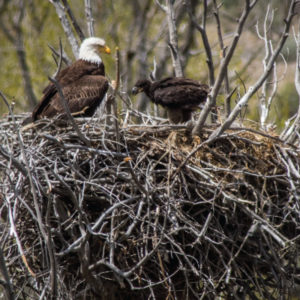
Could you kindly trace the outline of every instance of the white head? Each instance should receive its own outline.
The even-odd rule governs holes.
[[[100,64],[102,60],[99,54],[102,53],[100,52],[110,54],[111,51],[109,47],[107,47],[104,40],[100,38],[94,37],[90,37],[85,39],[82,43],[80,47],[79,55],[79,59],[85,60],[89,62]]]

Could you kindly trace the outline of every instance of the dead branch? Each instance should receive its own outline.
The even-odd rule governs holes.
[[[112,103],[114,115],[114,123],[116,134],[116,139],[117,145],[121,144],[120,143],[120,139],[119,120],[118,111],[117,100],[117,96],[120,84],[120,54],[119,49],[120,48],[116,47],[116,59],[116,79],[114,87]],[[117,146],[118,153],[120,151],[120,147],[121,146]]]
[[[285,129],[281,134],[281,138],[290,143],[299,145],[300,141],[300,24],[299,22],[298,28],[298,32],[297,37],[294,32],[294,37],[296,45],[296,61],[295,78],[294,80],[297,93],[298,93],[299,102],[298,111],[295,117],[294,118],[292,125],[290,126],[289,127],[290,123],[289,119],[287,122],[287,125]],[[299,1],[298,4],[299,6]]]
[[[222,59],[219,73],[212,89],[208,96],[208,99],[193,130],[192,133],[198,136],[204,124],[209,113],[215,104],[216,102],[216,98],[220,89],[222,83],[226,74],[227,67],[233,55],[239,40],[242,33],[245,22],[250,12],[253,8],[257,2],[257,0],[250,2],[249,0],[245,0],[245,6],[242,13],[241,17],[239,19],[237,28],[233,39],[230,46],[229,45],[228,51],[224,59]]]
[[[59,1],[61,0],[47,0],[55,7],[56,11],[57,14],[59,18],[65,33],[68,39],[75,57],[77,60],[79,53],[79,46],[78,41],[77,41],[73,32],[72,27],[67,16],[64,5]]]
[[[38,185],[35,185],[37,181],[33,174],[32,170],[30,169],[29,162],[27,158],[22,137],[14,115],[8,102],[5,96],[1,92],[1,96],[8,108],[16,134],[18,145],[21,152],[22,160],[24,161],[27,175],[26,177],[29,181],[30,189],[31,191],[39,229],[44,240],[47,248],[48,255],[50,262],[50,266],[49,270],[50,276],[50,291],[51,299],[55,299],[57,294],[57,283],[56,264],[52,242],[46,232],[42,219],[41,211],[38,204]],[[14,226],[13,215],[12,213],[9,213],[9,217],[10,221],[13,226],[13,230],[16,240],[23,262],[30,274],[34,277],[36,276],[29,266],[26,257],[18,235],[16,227]]]
[[[262,129],[266,130],[266,123],[269,113],[271,105],[277,90],[278,83],[276,62],[274,62],[273,68],[273,72],[269,76],[262,85],[262,91],[260,97],[260,124]],[[265,51],[265,56],[263,60],[263,67],[265,72],[269,60],[274,52],[273,48],[272,43],[268,36],[269,35],[269,31],[273,22],[274,13],[273,11],[270,18],[270,5],[267,8],[266,16],[264,21],[263,30],[263,35],[261,35],[259,31],[258,24],[256,25],[257,33],[259,38],[264,41]],[[273,86],[272,90],[270,94],[268,92],[270,84]],[[270,20],[268,25],[268,19]]]
[[[50,237],[58,259],[55,266],[41,263],[48,250],[43,245],[46,237],[40,234],[33,199],[28,178],[13,165],[8,169],[1,168],[7,159],[0,157],[0,174],[4,181],[0,186],[0,194],[9,200],[0,204],[8,209],[11,217],[5,220],[15,229],[14,237],[8,240],[9,250],[2,249],[14,291],[20,291],[19,286],[31,287],[32,281],[23,276],[16,284],[19,272],[10,262],[30,250],[32,254],[26,256],[27,270],[32,269],[39,288],[36,293],[47,297],[53,293],[49,289],[49,274],[56,269],[57,287],[57,300],[67,296],[72,300],[77,294],[96,295],[100,299],[107,299],[114,290],[120,299],[146,299],[152,297],[161,300],[168,296],[175,299],[196,299],[211,295],[229,297],[236,286],[242,287],[242,298],[257,293],[262,297],[277,292],[285,299],[285,293],[276,287],[290,288],[299,274],[296,268],[299,237],[297,226],[299,222],[300,163],[296,148],[288,145],[270,135],[245,128],[236,128],[209,145],[206,141],[216,126],[205,128],[200,139],[186,136],[184,126],[164,125],[154,125],[149,116],[143,114],[143,124],[133,124],[134,113],[130,112],[127,117],[126,128],[120,128],[120,141],[116,141],[115,129],[91,120],[86,127],[87,118],[74,120],[91,142],[90,147],[84,146],[70,123],[61,124],[59,119],[43,120],[36,127],[23,132],[23,142],[27,161],[35,168],[31,169],[43,226],[47,226],[46,234]],[[11,132],[11,122],[0,123],[0,129],[7,133],[0,135],[1,146],[16,159],[20,161],[17,135]],[[22,219],[13,219],[13,213],[22,214]],[[278,267],[281,271],[274,277],[274,272]],[[23,246],[31,244],[29,250]],[[23,121],[17,117],[17,124]],[[255,265],[248,267],[255,260]]]
[[[1,274],[4,279],[3,283],[2,281],[1,284],[2,286],[3,284],[5,296],[7,300],[14,300],[15,298],[15,297],[12,284],[11,285],[11,280],[8,273],[4,257],[2,249],[2,247],[0,247],[0,270]]]
[[[89,36],[95,36],[94,29],[94,21],[92,13],[91,1],[89,0],[85,0],[85,11],[87,26]]]
[[[226,48],[224,45],[222,31],[220,18],[219,13],[219,8],[216,2],[216,0],[213,1],[214,7],[214,15],[216,20],[217,26],[218,36],[221,52],[222,50],[222,58],[224,59],[226,55]],[[230,91],[230,86],[229,84],[228,71],[226,67],[224,78],[224,84],[226,96],[225,103],[225,113],[226,117],[228,117],[231,111],[231,96],[233,92],[231,94]]]
[[[62,57],[61,55],[63,61],[67,66],[71,64],[72,62],[71,60],[63,50],[62,55]],[[56,57],[60,58],[60,54],[52,45],[48,44],[48,46],[52,52],[52,56],[55,57]]]
[[[56,77],[59,73],[61,71],[63,56],[63,51],[61,39],[59,39],[59,59],[57,65],[57,69],[53,76],[53,78],[57,78]]]
[[[222,126],[221,126],[216,130],[212,133],[208,141],[211,142],[222,134],[225,130],[229,128],[236,118],[242,109],[248,102],[254,94],[262,85],[268,77],[270,73],[273,69],[273,66],[280,52],[286,41],[291,23],[294,16],[294,12],[295,0],[290,3],[288,14],[285,20],[285,27],[277,46],[269,60],[264,72],[256,82],[253,86],[249,87],[248,91],[245,94],[239,101],[229,116],[225,121]],[[195,134],[200,124],[199,120],[196,126],[193,130]],[[213,96],[215,85],[211,94]],[[200,118],[201,121],[202,112]],[[209,104],[205,106],[208,107]]]
[[[8,3],[7,1],[4,1],[1,6],[2,10],[0,14],[0,29],[4,34],[4,35],[13,45],[16,51],[17,56],[19,63],[22,75],[24,86],[24,92],[28,99],[29,105],[32,109],[37,103],[37,99],[34,92],[33,87],[32,80],[30,76],[30,70],[26,53],[24,46],[24,42],[23,23],[24,17],[26,13],[26,4],[23,0],[18,0],[16,4],[17,9],[14,16],[6,12],[5,7]],[[2,19],[7,15],[7,20]]]
[[[204,0],[203,4],[203,8],[202,25],[200,25],[197,21],[196,17],[194,16],[192,12],[190,0],[186,0],[188,1],[183,1],[183,2],[190,17],[194,25],[201,34],[201,36],[206,54],[207,59],[206,60],[208,66],[209,76],[209,83],[212,87],[215,81],[214,68],[213,58],[211,48],[206,31],[206,27],[207,7],[207,2],[208,1]]]
[[[183,77],[183,70],[181,62],[179,50],[178,45],[178,40],[176,26],[175,19],[174,4],[175,0],[166,0],[166,5],[164,6],[164,10],[167,16],[168,25],[169,33],[169,40],[170,38],[169,46],[171,53],[173,66],[176,78],[177,77]]]

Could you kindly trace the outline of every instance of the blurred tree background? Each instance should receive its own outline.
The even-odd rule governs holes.
[[[49,45],[57,49],[61,37],[64,50],[71,60],[75,59],[53,5],[48,0],[0,0],[0,61],[1,65],[0,88],[15,105],[15,113],[30,111],[39,99],[48,81],[47,77],[55,72],[56,66]],[[112,49],[117,45],[121,51],[121,91],[127,93],[137,79],[148,77],[153,68],[154,58],[157,64],[157,69],[155,75],[157,79],[173,75],[173,69],[169,45],[169,36],[166,15],[155,0],[94,0],[92,1],[93,16],[95,23],[95,35],[104,38]],[[284,20],[290,0],[271,0],[269,1],[259,1],[249,17],[237,49],[228,69],[230,88],[237,88],[232,98],[233,104],[244,91],[244,86],[248,86],[258,78],[263,68],[262,61],[264,57],[264,43],[257,35],[256,24],[261,33],[268,4],[274,13],[274,20],[268,36],[276,45],[284,25]],[[185,76],[209,83],[207,63],[201,36],[188,13],[188,7],[196,20],[201,25],[203,10],[203,1],[196,0],[182,1],[175,1],[176,22],[180,54]],[[298,105],[298,97],[294,87],[295,58],[296,48],[292,33],[290,34],[282,55],[277,61],[278,87],[272,106],[269,121],[273,122],[280,128],[289,117],[296,113]],[[244,5],[244,1],[224,0],[225,1],[207,1],[207,33],[212,52],[215,70],[219,67],[221,56],[214,10],[214,2],[218,5],[225,48],[232,40],[237,21]],[[73,13],[86,37],[87,35],[84,0],[80,0],[62,1],[69,4]],[[258,100],[261,94],[257,93],[256,99],[252,99],[247,110],[247,116],[253,120],[259,120],[259,109]],[[108,77],[113,80],[115,74],[114,55],[103,57]],[[142,96],[133,104],[143,112],[148,109],[146,100]],[[218,104],[222,109],[224,97],[221,93],[218,100]],[[7,113],[7,108],[1,103],[0,114]]]

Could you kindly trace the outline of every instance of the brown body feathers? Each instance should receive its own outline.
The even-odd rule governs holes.
[[[106,94],[108,87],[108,81],[104,76],[105,74],[103,62],[99,65],[82,60],[77,60],[76,62],[59,73],[56,79],[62,88],[62,91],[72,113],[85,110],[83,116],[92,116]],[[32,116],[33,121],[46,117],[50,118],[58,114],[64,113],[64,108],[54,83],[50,83],[43,91],[43,96],[40,102],[33,111]]]
[[[63,95],[69,107],[71,113],[79,113],[76,115],[89,117],[93,115],[95,111],[103,99],[108,89],[108,82],[105,76],[105,70],[104,65],[100,56],[100,52],[110,54],[110,50],[106,45],[103,39],[95,37],[91,37],[84,40],[81,45],[79,51],[79,59],[71,65],[59,72],[55,79],[59,84],[62,90]],[[64,106],[54,83],[49,83],[49,85],[44,89],[42,98],[38,104],[34,109],[31,117],[26,119],[23,123],[24,125],[28,123],[45,117],[50,118],[56,115],[65,113]]]
[[[199,83],[198,81],[186,78],[176,77],[169,77],[152,83],[148,80],[138,80],[132,90],[135,95],[140,92],[144,92],[155,104],[159,104],[167,109],[169,118],[172,123],[178,123],[185,122],[191,119],[192,112],[199,108],[200,104],[205,102],[209,89],[207,85]]]

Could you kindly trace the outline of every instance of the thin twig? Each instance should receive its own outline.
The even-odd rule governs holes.
[[[63,62],[67,65],[70,65],[72,62],[66,54],[64,51],[62,54],[62,58]],[[60,53],[51,45],[49,43],[48,46],[53,53],[53,56],[60,57]]]
[[[225,58],[222,59],[219,73],[212,89],[208,96],[208,100],[206,102],[204,107],[201,112],[200,116],[192,132],[195,135],[199,135],[202,128],[206,120],[209,113],[214,106],[216,102],[216,98],[219,92],[222,83],[225,77],[228,64],[230,62],[242,33],[244,25],[250,12],[253,8],[257,1],[258,0],[254,0],[250,5],[250,1],[246,0],[246,3],[241,16],[239,19],[237,28],[233,39],[230,45],[226,54]]]
[[[22,163],[21,163],[15,158],[10,154],[0,145],[0,155],[2,155],[7,161],[12,163],[12,165],[16,167],[26,178],[27,175],[27,171],[25,167],[24,167]],[[1,95],[1,90],[0,93]]]
[[[57,69],[54,75],[53,74],[53,78],[56,78],[60,71],[61,71],[62,63],[63,55],[63,51],[61,39],[59,39],[59,60],[57,65]]]
[[[296,66],[295,71],[294,82],[298,96],[298,110],[295,118],[292,124],[288,129],[288,127],[281,133],[280,137],[286,141],[290,143],[294,143],[298,138],[298,144],[300,140],[299,136],[300,128],[300,23],[299,21],[298,28],[298,32],[297,37],[294,31],[294,38],[296,45]],[[289,125],[289,122],[286,123]]]
[[[184,4],[189,15],[194,25],[199,32],[200,32],[205,51],[206,55],[206,62],[208,66],[209,76],[209,86],[213,86],[215,81],[214,68],[213,58],[212,53],[212,49],[209,42],[206,30],[207,5],[207,0],[204,0],[203,4],[203,8],[202,25],[200,25],[197,21],[196,17],[194,16],[192,12],[190,0],[183,1],[183,5]]]
[[[232,111],[228,118],[225,121],[222,126],[221,126],[210,135],[208,142],[210,143],[216,138],[222,134],[225,130],[229,128],[236,118],[243,107],[247,104],[250,99],[254,94],[262,85],[268,77],[273,68],[274,63],[284,45],[286,40],[288,36],[289,29],[294,15],[293,11],[296,0],[293,0],[290,5],[288,14],[285,21],[285,27],[277,46],[267,65],[265,70],[263,73],[253,86],[251,86],[245,94],[240,100]],[[198,123],[193,131],[197,132],[199,125],[203,126],[200,121],[201,119],[201,115]],[[213,89],[212,95],[214,92],[214,87]]]
[[[61,0],[47,0],[52,4],[53,4],[56,10],[56,12],[59,18],[65,33],[68,39],[72,49],[74,55],[76,59],[78,58],[79,54],[79,45],[77,41],[73,32],[72,27],[67,16],[66,11],[65,13],[65,8],[60,1]]]
[[[170,40],[169,45],[171,51],[173,66],[175,72],[175,76],[178,77],[183,77],[183,69],[181,63],[180,55],[178,45],[178,40],[176,28],[175,18],[174,5],[173,0],[166,0],[166,11],[168,23],[169,32],[169,36]]]
[[[222,58],[225,58],[226,54],[226,48],[224,45],[222,31],[220,18],[219,13],[219,8],[217,4],[216,0],[213,0],[214,8],[214,15],[216,20],[217,26],[218,36],[221,52],[222,50]],[[229,84],[228,71],[226,67],[224,79],[224,84],[226,96],[225,103],[225,113],[226,117],[228,117],[231,111],[231,98],[230,94],[232,95],[230,92],[230,86]]]
[[[69,17],[74,28],[81,41],[83,41],[85,38],[85,36],[78,23],[71,9],[67,0],[61,0]]]
[[[91,2],[90,0],[85,0],[85,11],[87,26],[88,32],[90,37],[91,36],[95,36],[94,31],[94,21],[92,13],[92,9]]]
[[[35,209],[39,228],[47,246],[48,253],[50,262],[50,268],[51,296],[54,300],[57,294],[57,280],[56,265],[54,251],[50,238],[47,234],[42,219],[42,215],[39,207],[37,189],[35,182],[36,182],[32,172],[30,168],[28,160],[26,156],[25,149],[20,132],[16,122],[15,117],[10,107],[6,98],[2,92],[0,92],[2,98],[6,104],[9,110],[14,126],[15,130],[17,133],[19,147],[20,147],[23,159],[25,163],[25,167],[27,172],[31,189]],[[22,255],[24,263],[28,269],[31,275],[35,277],[35,274],[31,270],[28,265],[25,255]],[[11,218],[12,220],[12,215]]]
[[[4,292],[7,300],[14,300],[15,298],[13,288],[6,265],[5,260],[2,249],[0,246],[0,271],[4,280],[4,285],[3,283],[4,288]]]
[[[116,134],[117,150],[119,153],[120,151],[120,139],[119,120],[117,102],[117,96],[116,98],[119,89],[120,83],[120,54],[119,49],[120,48],[116,47],[116,71],[116,80],[114,88],[113,95],[112,103],[114,115],[114,122]]]

